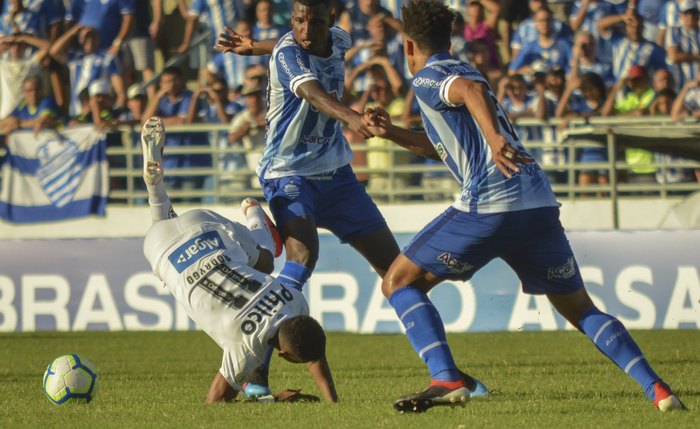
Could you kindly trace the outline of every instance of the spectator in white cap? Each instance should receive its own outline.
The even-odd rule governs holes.
[[[119,116],[119,122],[128,125],[140,125],[143,121],[143,115],[148,101],[146,89],[140,84],[132,84],[127,91],[127,109]]]
[[[118,115],[117,111],[113,109],[114,102],[114,98],[112,94],[111,87],[108,81],[100,79],[93,82],[89,85],[88,90],[90,98],[90,105],[93,122],[98,129],[114,128],[117,124],[117,119]]]

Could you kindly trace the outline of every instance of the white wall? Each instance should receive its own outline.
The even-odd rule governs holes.
[[[92,217],[53,223],[20,225],[7,223],[0,221],[0,239],[90,238],[108,238],[143,237],[150,224],[150,215],[147,207],[133,208],[108,207],[106,218]],[[635,229],[658,229],[666,218],[670,209],[681,201],[681,199],[654,199],[625,200],[620,202],[620,228],[628,230]],[[563,226],[569,231],[608,230],[613,228],[611,203],[607,201],[593,201],[579,200],[574,202],[564,202],[561,209]],[[448,204],[418,204],[384,205],[379,208],[385,216],[391,229],[396,232],[417,232],[437,215],[447,208]],[[239,207],[222,206],[207,206],[235,221],[243,221]],[[176,211],[182,212],[199,206],[175,206]]]

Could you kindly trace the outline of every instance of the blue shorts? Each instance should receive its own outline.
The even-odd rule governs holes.
[[[584,286],[574,255],[560,223],[558,207],[547,207],[506,213],[488,214],[466,213],[450,207],[419,232],[403,250],[404,255],[421,268],[442,278],[467,281],[478,270],[494,258],[500,257],[513,269],[521,281],[523,291],[532,294],[561,294],[573,292]]]
[[[282,229],[284,223],[294,218],[307,217],[315,221],[317,226],[329,230],[344,242],[348,242],[354,237],[376,231],[387,227],[386,221],[364,188],[357,180],[352,168],[348,165],[331,172],[313,176],[292,176],[261,181],[265,195],[278,228]]]

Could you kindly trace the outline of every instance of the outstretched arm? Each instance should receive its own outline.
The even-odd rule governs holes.
[[[231,387],[218,370],[213,380],[205,400],[206,404],[221,402],[232,402],[239,392],[232,387]]]
[[[349,108],[344,105],[336,98],[327,93],[318,81],[314,79],[303,83],[298,86],[297,95],[307,101],[320,112],[337,120],[346,124],[352,130],[360,134],[365,138],[371,138],[373,135],[362,122],[362,115]]]
[[[363,121],[374,135],[391,140],[404,148],[424,157],[436,160],[440,160],[439,156],[429,139],[426,133],[421,131],[414,131],[393,125],[389,115],[383,108],[379,108],[366,109],[363,117]]]
[[[75,24],[70,30],[65,33],[54,42],[51,46],[49,50],[49,55],[57,61],[62,64],[66,62],[68,58],[67,51],[73,38],[76,37],[83,27],[79,24]]]
[[[270,39],[262,41],[256,41],[250,37],[241,35],[231,28],[226,26],[226,33],[219,34],[219,38],[213,49],[223,53],[234,53],[240,55],[249,56],[270,55],[280,39]]]
[[[336,391],[331,373],[326,357],[325,356],[318,361],[308,363],[307,366],[314,379],[327,401],[332,402],[338,402],[338,396]]]

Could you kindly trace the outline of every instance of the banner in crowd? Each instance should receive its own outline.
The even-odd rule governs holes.
[[[142,252],[143,239],[59,240],[0,240],[0,331],[163,330],[187,330],[195,327],[161,282],[152,275]],[[588,291],[601,309],[615,315],[631,329],[700,329],[700,259],[697,255],[700,230],[683,231],[621,232],[582,232],[569,234]],[[503,261],[495,260],[482,269],[468,282],[446,282],[436,287],[431,295],[444,320],[448,332],[465,332],[573,329],[555,311],[544,296],[525,295],[520,290],[520,281]],[[402,331],[396,315],[381,293],[381,280],[350,246],[341,244],[334,236],[323,234],[320,238],[321,255],[314,273],[304,289],[312,316],[321,321],[326,330],[371,333]],[[396,234],[400,243],[407,243],[412,234]],[[277,259],[277,269],[283,265],[283,259]]]
[[[0,192],[0,218],[15,223],[24,223],[54,221],[90,215],[104,215],[109,191],[109,183],[106,153],[106,139],[91,126],[71,129],[59,133],[54,131],[43,131],[36,135],[30,131],[21,131],[10,134],[7,143],[7,155],[2,167],[2,188]]]

